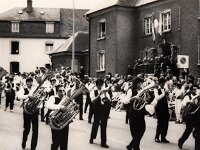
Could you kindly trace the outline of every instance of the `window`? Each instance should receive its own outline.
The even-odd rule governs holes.
[[[46,22],[46,33],[54,33],[54,22]]]
[[[10,27],[12,27],[11,31],[14,32],[19,32],[19,22],[12,22],[12,26]]]
[[[53,43],[46,43],[46,47],[45,52],[48,53],[52,52],[53,50]]]
[[[104,19],[100,20],[98,30],[99,28],[98,33],[98,38],[105,38],[106,36],[106,21],[107,20]]]
[[[148,35],[152,33],[152,21],[151,17],[148,17],[144,18],[144,31],[145,35]]]
[[[100,50],[98,53],[98,70],[100,71],[104,71],[105,69],[105,51],[104,50]]]
[[[19,54],[19,42],[17,41],[12,41],[11,44],[11,54]]]
[[[166,32],[171,30],[171,10],[167,10],[163,12],[162,11],[162,16],[163,28],[163,32]]]

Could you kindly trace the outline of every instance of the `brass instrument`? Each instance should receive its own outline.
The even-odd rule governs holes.
[[[51,113],[50,114],[49,120],[50,120],[49,124],[52,129],[54,129],[58,130],[62,129],[68,125],[68,124],[72,122],[72,121],[79,112],[79,105],[78,107],[77,103],[73,102],[73,99],[77,97],[84,92],[88,90],[82,82],[76,78],[75,79],[77,82],[78,80],[79,88],[70,96],[72,97],[67,97],[67,96],[63,98],[59,104],[59,105],[64,106],[65,106],[64,110],[58,110],[54,111]]]
[[[33,114],[39,110],[37,109],[39,109],[42,102],[46,97],[45,87],[42,87],[43,83],[50,77],[52,76],[52,73],[49,71],[47,71],[41,81],[38,85],[36,89],[35,89],[33,93],[33,97],[35,97],[35,99],[28,99],[28,101],[29,102],[25,103],[24,107],[24,111],[28,114]]]
[[[186,108],[185,108],[188,114],[194,114],[199,110],[200,106],[200,95],[198,95],[194,96],[191,100],[191,101],[186,103]]]
[[[145,106],[149,101],[151,97],[150,93],[150,89],[155,88],[158,86],[155,82],[156,81],[152,81],[152,83],[143,88],[141,91],[139,91],[137,95],[131,98],[132,100],[133,98],[133,109],[137,111],[138,111],[145,107]]]

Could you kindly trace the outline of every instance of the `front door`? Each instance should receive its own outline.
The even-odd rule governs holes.
[[[10,73],[18,73],[19,71],[19,62],[10,62]]]

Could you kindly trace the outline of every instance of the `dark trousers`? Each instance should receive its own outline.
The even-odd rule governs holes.
[[[156,138],[160,139],[159,138],[161,134],[161,141],[166,139],[166,137],[168,129],[169,119],[168,119],[164,117],[160,117],[162,118],[157,118],[157,126],[155,139]]]
[[[137,120],[134,120],[134,119],[130,117],[129,119],[130,129],[132,137],[132,140],[128,146],[129,147],[133,148],[135,150],[140,150],[140,142],[144,134],[146,128],[145,121],[141,121],[137,122]]]
[[[94,104],[92,102],[90,105],[88,118],[88,122],[91,123],[92,117],[94,114]]]
[[[10,106],[10,110],[13,110],[14,103],[14,99],[10,98],[12,97],[6,96],[6,103],[5,107],[8,108],[6,107]]]
[[[30,133],[31,123],[32,125],[32,135],[31,146],[31,150],[35,150],[37,145],[38,135],[38,114],[37,112],[33,114],[30,115],[25,113],[26,112],[23,112],[24,124],[24,128],[22,142],[25,143],[26,143],[28,137],[29,131]]]
[[[184,143],[188,138],[192,132],[194,128],[194,124],[190,122],[186,122],[186,127],[184,132],[180,139],[177,141],[183,145]]]
[[[200,150],[200,127],[199,126],[195,128],[195,150]]]
[[[41,115],[41,121],[44,121],[44,117],[45,119],[44,114],[45,102],[45,101],[42,102]]]
[[[57,130],[51,129],[52,135],[52,139],[51,150],[58,150],[58,147],[60,147],[60,150],[67,150],[68,144],[68,137],[69,129],[69,125],[66,126],[66,127],[60,130]]]
[[[91,101],[89,93],[86,93],[86,100],[84,109],[84,113],[88,112],[87,111],[88,106],[91,104]]]
[[[96,139],[97,134],[99,125],[101,126],[101,145],[105,145],[107,140],[106,133],[107,124],[108,118],[107,116],[102,116],[101,113],[95,113],[94,116],[94,120],[91,133],[90,139]]]
[[[83,100],[77,104],[79,104],[79,119],[82,119],[83,117]]]

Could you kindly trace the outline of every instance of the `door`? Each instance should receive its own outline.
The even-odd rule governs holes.
[[[18,73],[19,71],[19,62],[10,62],[10,73]]]

